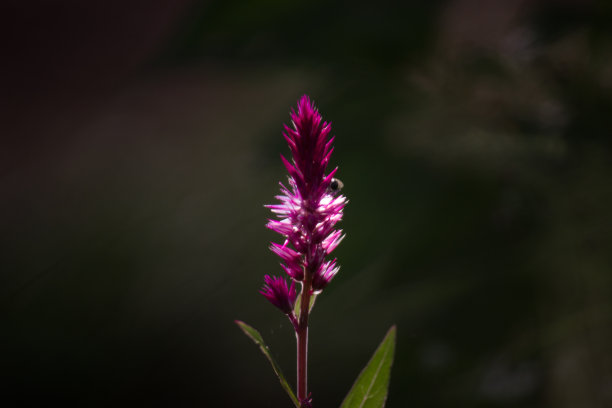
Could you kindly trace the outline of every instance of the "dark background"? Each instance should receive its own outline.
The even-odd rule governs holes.
[[[390,325],[398,324],[398,342],[388,407],[612,407],[612,119],[612,8],[608,1],[430,0],[398,2],[278,1],[3,1],[1,5],[0,134],[0,326],[2,402],[4,406],[29,406],[62,402],[67,406],[274,407],[291,405],[264,358],[232,322],[240,318],[260,329],[293,384],[294,337],[287,320],[258,294],[265,273],[282,274],[268,243],[279,238],[264,228],[270,204],[285,173],[278,155],[289,153],[280,132],[300,94],[310,94],[338,137],[333,159],[350,201],[342,225],[348,236],[336,252],[343,269],[316,304],[311,325],[310,382],[315,407],[336,407]]]

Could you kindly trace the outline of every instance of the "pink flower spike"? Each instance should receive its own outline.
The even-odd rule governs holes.
[[[295,288],[295,284],[293,281],[288,287],[286,280],[280,277],[271,277],[265,274],[264,279],[265,283],[260,291],[261,294],[269,300],[272,304],[278,308],[284,313],[288,315],[292,313],[297,297],[297,293]]]
[[[342,219],[346,198],[335,190],[329,190],[338,168],[334,168],[328,174],[326,170],[335,147],[333,145],[334,138],[331,134],[331,125],[323,120],[320,114],[308,96],[304,95],[298,100],[297,107],[290,112],[291,126],[284,125],[283,135],[288,144],[291,154],[291,158],[281,155],[281,160],[288,173],[288,185],[280,184],[280,195],[275,196],[279,203],[267,206],[278,219],[269,221],[266,226],[284,237],[285,241],[283,245],[272,243],[270,249],[282,259],[281,266],[292,280],[305,283],[311,281],[312,289],[320,290],[329,283],[338,270],[334,263],[326,262],[325,257],[334,250],[344,237],[341,231],[333,228]]]

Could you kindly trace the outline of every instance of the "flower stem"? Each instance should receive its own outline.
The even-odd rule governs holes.
[[[303,289],[301,295],[301,300],[298,326],[296,331],[297,347],[297,397],[301,404],[307,400],[307,365],[308,343],[308,329],[309,309],[311,294],[311,280],[307,273],[307,279],[305,279]]]

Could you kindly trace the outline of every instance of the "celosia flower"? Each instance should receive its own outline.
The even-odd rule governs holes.
[[[332,279],[339,270],[335,260],[326,262],[325,257],[333,251],[344,237],[341,230],[334,229],[336,223],[342,219],[346,198],[329,187],[338,168],[325,175],[333,149],[332,145],[334,138],[329,136],[332,127],[325,121],[305,94],[298,102],[297,111],[292,110],[291,117],[293,128],[286,126],[283,134],[289,146],[292,156],[292,162],[280,156],[289,174],[287,187],[281,183],[281,195],[276,196],[280,204],[266,206],[280,218],[276,220],[269,220],[267,227],[286,238],[283,244],[272,243],[270,249],[281,258],[283,268],[292,280],[305,282],[307,288],[314,293],[321,291]],[[265,296],[276,305],[269,295]]]
[[[260,292],[266,298],[275,306],[285,313],[289,315],[292,313],[297,297],[297,293],[295,287],[295,283],[292,281],[290,286],[288,286],[286,280],[280,277],[271,277],[265,274],[264,279],[265,283]]]

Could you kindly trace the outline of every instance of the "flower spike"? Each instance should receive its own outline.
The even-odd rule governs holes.
[[[284,244],[272,243],[270,249],[282,259],[281,266],[293,281],[310,281],[306,289],[313,292],[322,290],[338,271],[335,262],[325,262],[325,256],[331,253],[343,239],[342,231],[334,229],[336,223],[342,219],[346,198],[329,188],[336,174],[337,168],[326,174],[326,169],[333,151],[333,143],[334,137],[330,136],[331,125],[323,120],[320,114],[308,96],[303,95],[298,102],[297,109],[292,109],[290,116],[292,127],[285,125],[283,134],[291,152],[291,161],[281,155],[282,161],[289,175],[287,188],[281,183],[281,195],[276,196],[280,203],[266,206],[280,219],[268,221],[267,227],[285,237]]]
[[[339,193],[343,183],[334,178],[338,168],[326,173],[334,147],[330,124],[324,121],[308,96],[304,95],[298,100],[297,109],[292,109],[290,116],[292,127],[285,125],[283,135],[288,144],[291,155],[291,160],[281,155],[281,160],[288,173],[288,185],[280,184],[280,195],[276,196],[279,203],[265,206],[279,219],[269,219],[266,227],[283,236],[283,243],[271,243],[270,250],[281,258],[281,266],[292,281],[289,287],[285,278],[265,276],[265,283],[260,293],[288,316],[295,330],[297,346],[297,399],[302,408],[310,408],[312,399],[307,392],[307,359],[309,314],[315,298],[330,282],[340,269],[335,260],[325,260],[344,238],[342,230],[336,230],[335,226],[342,218],[347,199]],[[296,281],[301,283],[300,300],[297,305]]]

